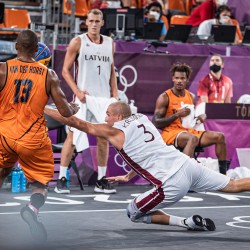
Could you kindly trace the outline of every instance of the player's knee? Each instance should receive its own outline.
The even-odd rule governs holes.
[[[230,179],[230,184],[231,192],[237,192],[235,193],[242,191],[244,190],[241,190],[241,188],[239,184],[239,180],[235,179],[237,180],[233,179]]]
[[[224,133],[218,132],[218,136],[217,134],[218,138],[218,141],[221,143],[225,143],[225,137]]]
[[[152,215],[150,214],[145,214],[139,211],[134,201],[133,201],[128,205],[127,210],[127,215],[130,219],[132,222],[139,223],[143,223],[150,224],[152,219]]]
[[[238,180],[232,179],[230,179],[230,180],[226,187],[220,191],[232,193],[241,191],[239,186],[238,184]]]
[[[126,210],[128,218],[130,218],[132,221],[131,217],[132,219],[134,212],[135,214],[135,210],[134,207],[132,203],[133,203],[133,201],[130,203],[129,204],[127,207],[127,210]]]
[[[194,147],[198,146],[199,142],[199,138],[195,135],[193,135],[191,134],[189,138],[189,142],[190,140],[191,142]]]

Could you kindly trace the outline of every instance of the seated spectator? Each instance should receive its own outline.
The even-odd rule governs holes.
[[[151,2],[146,8],[146,15],[144,19],[144,22],[154,22],[165,23],[161,20],[162,12],[162,7],[160,3],[158,2]],[[162,41],[165,39],[167,32],[167,30],[165,24],[164,24],[161,32],[161,36],[160,36],[159,40]]]
[[[170,71],[172,75],[173,88],[167,90],[159,96],[156,102],[156,106],[153,118],[153,123],[158,129],[162,129],[162,137],[166,144],[172,144],[177,148],[182,149],[185,154],[193,158],[195,149],[197,146],[204,147],[215,145],[215,150],[219,163],[220,172],[225,174],[227,169],[226,152],[226,146],[224,134],[219,132],[207,131],[200,131],[190,128],[188,129],[183,127],[181,119],[189,115],[191,110],[188,108],[180,108],[184,104],[195,105],[195,95],[186,90],[186,85],[190,77],[191,69],[187,64],[174,64]],[[197,121],[204,122],[206,117],[205,114],[197,117]]]
[[[199,98],[198,103],[202,102],[211,103],[231,103],[231,99],[233,95],[233,90],[232,86],[233,84],[231,79],[225,75],[222,74],[222,69],[223,71],[224,65],[223,59],[219,54],[215,54],[211,57],[209,65],[210,69],[210,73],[200,80],[198,88],[197,94]]]
[[[186,23],[189,24],[190,24],[195,27],[199,26],[201,22],[202,22],[209,19],[213,19],[215,16],[216,11],[219,6],[221,5],[225,5],[227,2],[227,0],[207,0],[194,9],[190,15],[190,16]]]
[[[215,18],[213,19],[206,20],[201,23],[198,28],[197,35],[202,36],[211,36],[211,31],[212,25],[217,24],[230,25],[234,25],[233,21],[232,20],[232,15],[230,7],[229,7],[226,5],[222,5],[218,7],[218,8],[215,15]],[[235,35],[235,43],[238,44],[241,42],[242,38],[241,32],[239,28],[239,30]],[[241,38],[238,34],[238,32],[241,36]]]

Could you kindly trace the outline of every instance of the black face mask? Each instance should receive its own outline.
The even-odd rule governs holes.
[[[214,72],[215,73],[216,73],[221,70],[221,66],[219,66],[215,64],[214,63],[211,67],[210,65],[210,70]]]

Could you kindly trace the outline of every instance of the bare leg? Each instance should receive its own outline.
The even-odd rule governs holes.
[[[116,193],[116,189],[113,188],[108,181],[104,178],[106,175],[107,164],[108,160],[109,148],[109,144],[107,140],[99,137],[96,137],[97,141],[97,152],[98,172],[98,180],[95,187],[94,191],[97,192],[112,194],[110,193]]]
[[[158,210],[152,213],[152,218],[151,223],[155,224],[168,225],[169,225],[170,216],[162,211],[163,210]]]
[[[149,223],[156,224],[164,225],[177,226],[182,227],[191,230],[199,230],[204,231],[202,230],[214,231],[216,228],[213,221],[211,219],[207,218],[203,218],[199,215],[194,215],[190,217],[187,218],[170,215],[169,215],[165,213],[161,210],[158,210],[153,212],[148,216],[151,216],[151,222]],[[148,219],[146,220],[142,218],[141,220],[136,222],[143,222],[141,221],[148,223]]]
[[[67,137],[64,143],[61,153],[61,161],[60,165],[63,166],[68,167],[74,151],[75,147],[73,144],[73,134],[70,130],[67,135]]]
[[[67,194],[70,193],[70,190],[68,186],[67,185],[67,181],[66,176],[67,170],[73,155],[75,147],[73,144],[73,132],[69,131],[68,133],[62,149],[61,154],[60,170],[57,182],[57,184],[54,190],[57,193]]]
[[[227,170],[226,151],[226,145],[225,138],[224,134],[219,132],[207,131],[203,136],[201,139],[201,146],[208,146],[216,144],[215,145],[215,151],[217,158],[219,162],[219,169],[221,174],[226,174]]]
[[[97,141],[97,158],[98,166],[107,166],[108,157],[109,149],[108,147],[109,145],[107,140],[99,137],[96,137]]]
[[[47,234],[46,230],[44,226],[41,222],[38,221],[37,217],[39,210],[44,204],[47,197],[47,186],[41,183],[37,182],[34,182],[30,184],[33,191],[33,192],[30,198],[30,203],[26,205],[28,206],[22,208],[21,211],[21,215],[23,219],[28,225],[30,229],[32,235],[35,240],[41,241],[45,241],[47,238]]]
[[[195,149],[198,145],[199,141],[198,137],[187,132],[180,133],[177,139],[177,145],[181,148],[183,148],[183,153],[191,157],[194,157],[194,153]]]
[[[250,191],[250,178],[243,178],[241,179],[235,179],[237,180],[231,179],[228,185],[223,189],[219,191],[223,192],[236,193],[246,191]]]
[[[201,146],[205,147],[213,145],[215,145],[215,152],[218,159],[218,160],[222,161],[226,160],[226,143],[224,134],[219,132],[207,131],[203,136],[201,139]]]

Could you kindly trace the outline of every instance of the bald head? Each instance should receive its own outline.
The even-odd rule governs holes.
[[[24,52],[30,54],[35,54],[37,50],[38,46],[38,39],[36,33],[30,30],[24,30],[18,35],[17,40],[16,49],[21,52]]]
[[[117,115],[122,115],[123,119],[124,119],[132,115],[130,107],[127,103],[119,101],[114,103],[113,103],[109,106],[112,110],[113,113]]]

